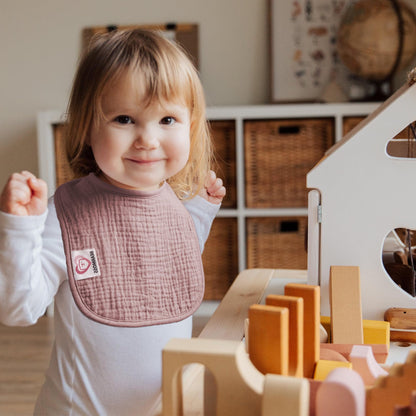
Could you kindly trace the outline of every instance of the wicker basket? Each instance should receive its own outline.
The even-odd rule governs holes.
[[[205,291],[205,300],[221,300],[234,280],[238,273],[238,259],[237,236],[237,222],[236,218],[216,218],[214,222],[202,256],[204,266],[206,286]]]
[[[247,218],[247,268],[274,268],[297,269],[307,269],[306,237],[307,221],[307,217],[275,217],[271,218]]]
[[[56,187],[57,187],[68,181],[73,179],[74,176],[67,160],[64,139],[64,130],[65,126],[62,122],[62,124],[54,124],[53,127],[54,140],[55,160]]]
[[[236,190],[236,152],[235,121],[211,121],[210,124],[214,146],[215,156],[215,162],[213,168],[221,179],[223,179],[227,192],[227,193],[222,203],[222,208],[235,208],[237,203]]]
[[[253,120],[244,122],[245,154],[246,204],[248,208],[307,207],[306,175],[322,157],[327,149],[334,143],[334,118],[323,118],[321,119]]]
[[[355,127],[363,120],[367,117],[364,116],[346,116],[348,117],[343,117],[342,126],[343,136],[344,136],[348,133]]]

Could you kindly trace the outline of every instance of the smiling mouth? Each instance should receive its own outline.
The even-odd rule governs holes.
[[[141,165],[149,165],[158,163],[162,161],[164,159],[134,159],[128,158],[127,160],[133,163]]]

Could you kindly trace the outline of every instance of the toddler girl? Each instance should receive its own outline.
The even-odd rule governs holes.
[[[71,167],[77,179],[58,188],[53,199],[48,202],[46,184],[28,171],[12,174],[0,197],[0,321],[8,325],[29,325],[35,323],[54,298],[55,341],[50,364],[35,409],[36,415],[151,415],[160,392],[161,378],[161,350],[171,337],[191,337],[193,315],[203,298],[203,274],[200,253],[225,192],[222,182],[209,168],[211,157],[211,144],[206,122],[204,96],[198,75],[185,54],[175,45],[157,33],[134,30],[108,34],[96,40],[81,62],[75,78],[67,115],[67,152]]]

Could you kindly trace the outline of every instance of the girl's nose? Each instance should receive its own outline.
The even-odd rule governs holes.
[[[159,146],[159,142],[156,136],[155,132],[154,131],[153,133],[151,129],[139,129],[141,130],[137,132],[137,134],[136,138],[134,142],[134,146],[138,149],[147,149],[145,150],[153,149],[157,148]]]

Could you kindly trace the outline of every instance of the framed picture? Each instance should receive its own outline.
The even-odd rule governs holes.
[[[331,80],[343,77],[342,73],[344,69],[337,56],[336,47],[336,35],[342,15],[351,0],[269,0],[271,25],[271,102],[282,102],[299,101],[310,102],[318,100]]]
[[[114,25],[88,27],[84,29],[82,35],[82,52],[86,48],[94,35],[101,34],[111,31],[120,30],[134,29],[138,28],[150,30],[156,30],[162,32],[167,38],[180,44],[188,54],[195,67],[199,69],[199,26],[196,24],[166,23],[166,24]]]

